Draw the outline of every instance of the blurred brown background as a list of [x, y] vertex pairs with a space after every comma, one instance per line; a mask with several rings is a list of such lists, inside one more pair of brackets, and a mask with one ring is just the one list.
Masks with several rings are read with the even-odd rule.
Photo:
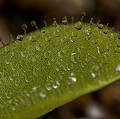
[[[101, 20], [101, 23], [105, 24], [109, 23], [110, 28], [111, 27], [115, 27], [116, 30], [120, 31], [120, 0], [0, 0], [0, 36], [5, 44], [6, 44], [10, 41], [11, 35], [12, 35], [15, 39], [18, 34], [23, 34], [23, 30], [21, 29], [21, 25], [25, 23], [29, 25], [28, 26], [27, 32], [32, 32], [30, 31], [36, 30], [30, 26], [30, 21], [34, 20], [37, 22], [37, 26], [40, 28], [44, 27], [44, 20], [46, 21], [48, 26], [52, 24], [53, 20], [53, 18], [56, 18], [57, 22], [61, 24], [62, 17], [67, 16], [69, 24], [72, 20], [72, 16], [74, 16], [74, 22], [75, 22], [81, 19], [81, 13], [85, 11], [87, 15], [84, 20], [85, 22], [89, 22], [92, 16], [94, 18], [93, 22], [97, 23], [98, 20]], [[118, 81], [103, 89], [87, 95], [83, 96], [82, 96], [74, 101], [71, 102], [47, 114], [42, 117], [39, 118], [42, 119], [84, 119], [94, 119], [92, 118], [99, 119], [120, 119], [120, 82]], [[0, 41], [0, 46], [1, 48], [2, 44]]]

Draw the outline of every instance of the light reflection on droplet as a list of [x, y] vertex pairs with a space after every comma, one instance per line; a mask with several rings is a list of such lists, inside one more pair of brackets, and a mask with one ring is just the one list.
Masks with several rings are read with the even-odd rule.
[[100, 51], [98, 46], [97, 49], [99, 55], [100, 53]]
[[6, 51], [4, 52], [9, 52], [10, 51], [10, 47], [8, 46], [9, 45], [5, 46], [4, 50]]
[[37, 88], [38, 87], [34, 87], [32, 88], [33, 92], [36, 92]]
[[39, 95], [40, 97], [45, 98], [47, 96], [45, 94], [41, 92]]
[[29, 79], [28, 81], [25, 77], [25, 80], [28, 84], [29, 81]]
[[74, 82], [76, 82], [78, 80], [74, 77], [67, 77], [70, 79]]
[[23, 52], [20, 53], [22, 57], [25, 57], [25, 53]]
[[81, 59], [79, 55], [75, 53], [72, 53], [71, 56], [71, 60], [75, 63], [80, 63], [81, 61]]
[[91, 73], [94, 78], [97, 76], [93, 73]]
[[52, 88], [50, 86], [46, 86], [46, 89], [50, 91]]
[[9, 80], [11, 80], [12, 82], [13, 79], [10, 75]]
[[38, 51], [42, 50], [40, 49], [41, 45], [36, 45], [36, 50]]
[[120, 65], [118, 65], [116, 69], [116, 72], [120, 73]]
[[54, 90], [55, 89], [59, 87], [57, 85], [53, 85]]
[[32, 60], [34, 62], [36, 62], [36, 59], [33, 55]]

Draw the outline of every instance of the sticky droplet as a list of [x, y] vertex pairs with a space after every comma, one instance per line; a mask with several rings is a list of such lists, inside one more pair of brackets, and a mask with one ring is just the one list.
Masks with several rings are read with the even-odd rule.
[[48, 91], [50, 91], [52, 89], [49, 83], [47, 84], [45, 85], [47, 86], [45, 86]]
[[95, 78], [96, 76], [94, 73], [90, 73], [93, 75], [91, 76]]
[[69, 77], [69, 79], [70, 79], [74, 82], [76, 82], [77, 79], [74, 77]]
[[13, 79], [10, 75], [9, 80], [11, 80], [12, 82]]
[[103, 24], [97, 24], [97, 25], [99, 29], [103, 29], [104, 28]]
[[82, 28], [82, 22], [78, 21], [80, 22], [78, 22], [75, 24], [75, 28], [78, 30], [81, 30]]
[[58, 54], [58, 55], [61, 59], [64, 55], [64, 52], [63, 51], [59, 51]]
[[59, 37], [59, 33], [60, 35], [59, 30], [55, 30], [53, 33], [55, 37]]
[[21, 34], [16, 37], [16, 38], [18, 41], [22, 41], [23, 39], [23, 34], [22, 36]]
[[75, 63], [80, 63], [81, 61], [81, 59], [79, 55], [75, 53], [72, 53], [71, 56], [71, 60]]
[[22, 52], [20, 53], [22, 57], [25, 57], [25, 52]]
[[67, 25], [68, 21], [67, 22], [67, 17], [65, 16], [62, 21], [63, 26], [64, 25]]
[[54, 22], [52, 24], [53, 27], [57, 27], [58, 25], [58, 24], [55, 19], [54, 17]]
[[11, 47], [7, 46], [4, 48], [5, 52], [10, 52], [10, 48]]
[[120, 40], [120, 34], [118, 37], [118, 40]]
[[106, 34], [108, 33], [108, 31], [105, 27], [105, 29], [103, 29], [103, 33]]
[[116, 72], [120, 73], [120, 65], [118, 65], [116, 69]]
[[41, 29], [41, 33], [45, 33], [45, 29], [43, 29], [42, 31]]
[[91, 29], [85, 29], [85, 33], [89, 36], [91, 35]]
[[53, 85], [53, 88], [56, 89], [59, 87], [57, 85]]
[[36, 50], [39, 51], [40, 51], [40, 45], [36, 45]]
[[116, 52], [119, 53], [120, 53], [120, 44], [118, 43], [116, 48], [115, 49]]
[[34, 93], [35, 92], [37, 91], [37, 87], [33, 87], [32, 89]]
[[41, 98], [45, 98], [47, 96], [45, 94], [41, 92], [40, 94], [39, 94]]

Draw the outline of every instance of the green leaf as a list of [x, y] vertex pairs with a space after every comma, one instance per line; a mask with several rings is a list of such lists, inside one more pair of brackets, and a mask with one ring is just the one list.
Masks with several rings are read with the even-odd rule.
[[38, 30], [34, 32], [28, 34], [24, 36], [19, 35], [16, 41], [12, 41], [9, 45], [5, 46], [0, 49], [0, 119], [33, 119], [38, 117], [78, 97], [82, 95], [99, 89], [111, 83], [120, 78], [120, 34], [112, 29], [102, 25], [98, 24], [90, 24], [78, 22], [76, 24], [66, 25], [53, 25], [47, 28], [40, 31]]

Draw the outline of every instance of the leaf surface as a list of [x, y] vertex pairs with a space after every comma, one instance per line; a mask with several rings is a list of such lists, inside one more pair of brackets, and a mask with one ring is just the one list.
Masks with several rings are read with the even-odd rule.
[[42, 30], [38, 30], [29, 34], [25, 35], [22, 41], [16, 41], [12, 42], [8, 45], [1, 48], [0, 51], [0, 119], [33, 119], [39, 117], [44, 114], [82, 95], [99, 89], [115, 81], [116, 80], [120, 79], [120, 35], [115, 31], [102, 25], [98, 24], [90, 24], [78, 22], [76, 24], [66, 25], [54, 25]]

